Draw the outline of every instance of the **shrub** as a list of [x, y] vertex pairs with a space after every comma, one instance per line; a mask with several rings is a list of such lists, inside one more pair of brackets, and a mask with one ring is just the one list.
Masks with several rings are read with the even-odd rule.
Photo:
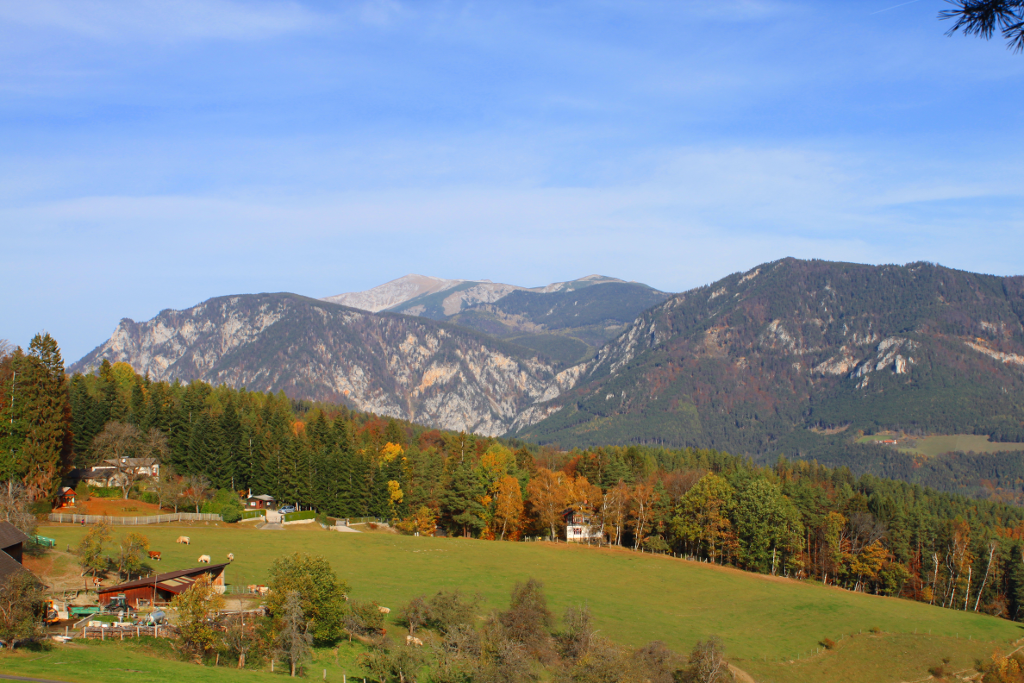
[[652, 536], [645, 539], [642, 544], [645, 549], [649, 552], [656, 553], [667, 553], [670, 551], [670, 547], [663, 537], [659, 536]]
[[315, 519], [317, 515], [316, 511], [309, 510], [307, 511], [295, 512], [284, 515], [284, 521], [296, 521], [310, 519]]
[[50, 501], [46, 500], [42, 500], [34, 502], [29, 505], [29, 512], [35, 515], [44, 515], [50, 512], [52, 508]]
[[819, 643], [828, 650], [834, 650], [838, 644], [835, 641], [827, 637], [826, 637]]
[[226, 506], [222, 512], [222, 520], [228, 523], [237, 523], [242, 517], [243, 511], [239, 508], [232, 506]]
[[940, 664], [929, 668], [928, 671], [933, 677], [937, 679], [942, 679], [946, 677], [947, 672], [944, 664]]
[[876, 634], [880, 634], [882, 631], [881, 627], [875, 626], [870, 629], [870, 632]]
[[209, 514], [224, 514], [227, 508], [236, 508], [240, 514], [243, 509], [242, 503], [235, 492], [223, 489], [217, 491], [212, 500], [208, 501], [202, 505], [201, 512]]

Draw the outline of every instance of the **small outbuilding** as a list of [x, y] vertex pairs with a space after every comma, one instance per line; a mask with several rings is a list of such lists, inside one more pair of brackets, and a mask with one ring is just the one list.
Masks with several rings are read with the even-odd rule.
[[271, 509], [276, 501], [272, 496], [264, 494], [254, 496], [250, 494], [246, 500], [246, 509]]
[[0, 581], [6, 580], [10, 576], [27, 570], [22, 566], [23, 548], [23, 543], [31, 539], [11, 523], [4, 521], [0, 521]]
[[224, 563], [164, 573], [114, 586], [99, 588], [98, 593], [98, 600], [101, 605], [105, 606], [122, 593], [125, 597], [125, 602], [132, 608], [148, 607], [169, 602], [176, 596], [186, 591], [204, 574], [209, 574], [213, 586], [221, 592], [225, 589], [225, 570], [228, 565]]
[[70, 507], [74, 507], [76, 503], [76, 494], [75, 489], [68, 487], [62, 487], [58, 495], [56, 500], [58, 508]]

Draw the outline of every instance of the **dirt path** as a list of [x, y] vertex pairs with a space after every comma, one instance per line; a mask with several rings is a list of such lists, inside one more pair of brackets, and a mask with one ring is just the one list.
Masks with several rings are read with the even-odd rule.
[[756, 683], [755, 679], [746, 672], [730, 663], [728, 667], [734, 678], [737, 683]]

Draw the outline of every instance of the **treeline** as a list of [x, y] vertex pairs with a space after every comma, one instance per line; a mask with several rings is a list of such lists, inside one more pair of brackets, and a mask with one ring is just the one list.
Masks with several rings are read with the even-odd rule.
[[[335, 517], [372, 516], [390, 520], [406, 533], [445, 533], [509, 541], [528, 536], [564, 538], [567, 519], [593, 531], [591, 541], [686, 556], [763, 573], [815, 579], [855, 590], [905, 597], [959, 609], [983, 611], [1013, 619], [1024, 617], [1024, 509], [995, 502], [974, 500], [921, 487], [803, 461], [780, 460], [770, 468], [717, 450], [684, 448], [608, 447], [569, 452], [438, 430], [349, 410], [342, 406], [293, 401], [284, 396], [214, 387], [201, 382], [153, 382], [123, 364], [104, 364], [95, 375], [77, 375], [66, 383], [73, 462], [82, 468], [100, 459], [104, 433], [127, 424], [141, 434], [163, 435], [162, 476], [170, 478], [208, 478], [216, 489], [262, 493]], [[44, 366], [45, 337], [25, 357], [11, 352], [3, 362]], [[12, 461], [31, 466], [28, 431], [21, 433], [23, 448]], [[58, 473], [60, 461], [55, 439], [46, 455]], [[48, 357], [60, 357], [55, 345]]]

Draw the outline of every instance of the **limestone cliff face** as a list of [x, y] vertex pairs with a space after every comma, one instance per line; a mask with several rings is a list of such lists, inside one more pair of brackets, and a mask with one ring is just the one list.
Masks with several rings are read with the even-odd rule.
[[290, 294], [262, 294], [215, 298], [184, 311], [164, 311], [148, 322], [122, 321], [110, 339], [70, 368], [74, 371], [91, 372], [105, 359], [126, 362], [156, 380], [199, 380], [258, 391], [282, 391], [293, 397], [346, 403], [359, 410], [407, 419], [446, 429], [471, 431], [486, 435], [499, 435], [508, 431], [524, 413], [544, 416], [530, 408], [557, 397], [575, 383], [574, 373], [557, 375], [552, 365], [528, 351], [470, 331], [421, 318], [390, 314], [377, 314]]

